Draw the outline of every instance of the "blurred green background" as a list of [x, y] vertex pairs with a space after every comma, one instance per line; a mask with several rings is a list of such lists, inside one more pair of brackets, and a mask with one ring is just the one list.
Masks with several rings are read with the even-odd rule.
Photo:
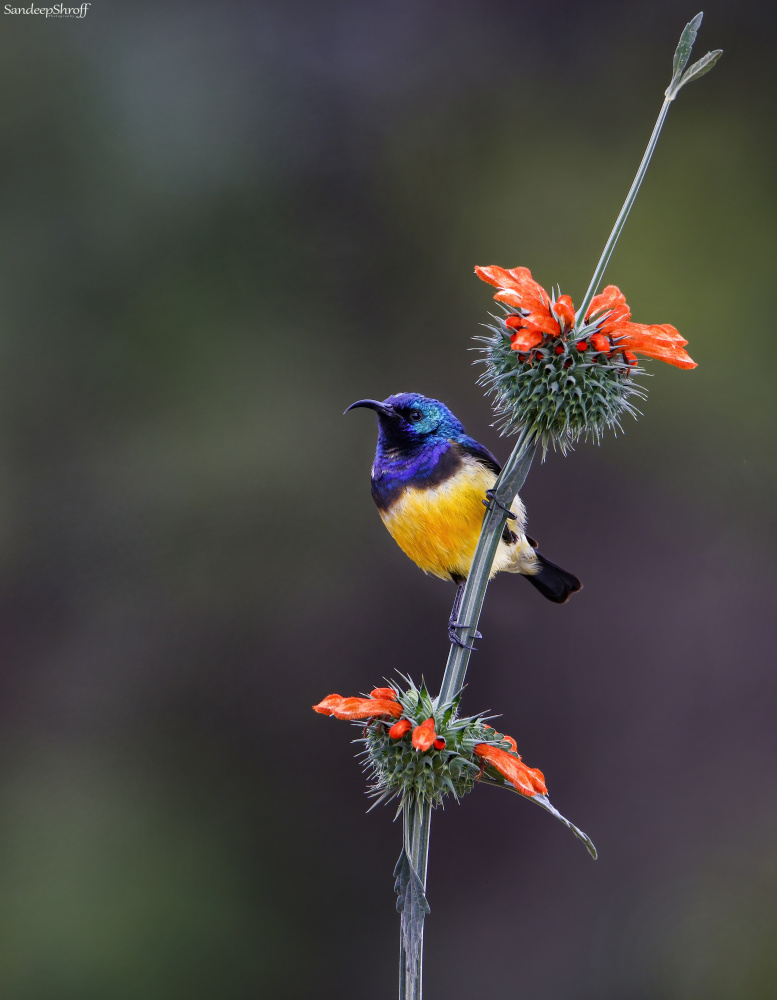
[[[401, 842], [389, 808], [368, 815], [349, 726], [314, 715], [309, 706], [331, 691], [355, 695], [399, 670], [440, 682], [452, 588], [422, 576], [387, 537], [368, 494], [375, 430], [369, 413], [340, 416], [351, 401], [410, 389], [445, 399], [473, 434], [505, 457], [467, 352], [491, 304], [491, 290], [473, 277], [473, 264], [528, 265], [541, 283], [581, 296], [641, 155], [667, 84], [675, 42], [696, 8], [670, 3], [459, 0], [95, 3], [83, 21], [1, 15], [0, 371], [2, 375], [0, 869], [0, 996], [5, 1000], [387, 999], [395, 995], [397, 928], [391, 873]], [[775, 107], [773, 4], [710, 2], [695, 55], [722, 46], [724, 61], [678, 99], [607, 279], [624, 288], [637, 321], [675, 323], [700, 367], [691, 374], [654, 363], [644, 418], [602, 443], [535, 465], [523, 495], [544, 552], [585, 579], [586, 590], [564, 609], [548, 605], [516, 578], [497, 579], [489, 595], [464, 707], [499, 711], [528, 763], [545, 771], [554, 803], [593, 837], [602, 855], [596, 864], [557, 822], [515, 798], [482, 790], [434, 815], [426, 966], [429, 997], [530, 996], [539, 1000], [766, 1000], [777, 995], [777, 790], [774, 424]]]

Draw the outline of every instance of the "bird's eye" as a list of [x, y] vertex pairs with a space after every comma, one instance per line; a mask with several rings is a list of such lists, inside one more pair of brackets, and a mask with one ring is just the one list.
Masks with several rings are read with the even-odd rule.
[[409, 412], [408, 416], [410, 420], [417, 422], [423, 418], [423, 414], [419, 409], [414, 409]]

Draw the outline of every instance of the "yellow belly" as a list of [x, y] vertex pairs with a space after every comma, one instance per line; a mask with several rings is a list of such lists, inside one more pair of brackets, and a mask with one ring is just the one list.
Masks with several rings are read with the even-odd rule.
[[[483, 503], [485, 492], [494, 486], [495, 474], [473, 461], [440, 486], [427, 489], [408, 488], [390, 510], [380, 513], [386, 527], [405, 554], [426, 572], [449, 580], [452, 575], [466, 577], [470, 569], [485, 512]], [[506, 568], [513, 557], [512, 548], [501, 542], [492, 574]], [[523, 528], [523, 509], [519, 499], [512, 506], [519, 519], [513, 525], [520, 536]]]

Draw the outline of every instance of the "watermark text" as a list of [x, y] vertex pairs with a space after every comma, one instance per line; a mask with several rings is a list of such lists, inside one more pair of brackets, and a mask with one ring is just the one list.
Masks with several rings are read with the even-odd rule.
[[48, 18], [85, 18], [91, 3], [83, 3], [77, 7], [70, 7], [60, 3], [49, 7], [38, 7], [32, 4], [27, 7], [16, 7], [7, 3], [4, 8], [4, 15], [31, 15], [44, 16]]

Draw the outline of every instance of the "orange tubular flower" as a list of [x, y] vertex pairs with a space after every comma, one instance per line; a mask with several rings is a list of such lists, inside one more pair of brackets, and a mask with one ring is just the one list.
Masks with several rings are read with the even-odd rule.
[[494, 298], [521, 310], [526, 314], [522, 325], [530, 330], [540, 331], [551, 336], [559, 336], [560, 326], [551, 314], [549, 294], [532, 278], [529, 268], [519, 267], [509, 270], [496, 266], [481, 267], [476, 265], [475, 272], [481, 279], [490, 283], [499, 289]]
[[434, 718], [430, 717], [423, 723], [414, 728], [412, 738], [412, 744], [415, 749], [421, 751], [426, 751], [430, 749], [435, 742], [437, 735], [434, 729]]
[[344, 699], [340, 694], [330, 694], [316, 705], [312, 706], [313, 710], [318, 713], [329, 716], [333, 714], [334, 709], [340, 705]]
[[387, 687], [374, 688], [370, 693], [370, 698], [384, 700], [390, 700], [397, 701], [398, 697], [396, 692], [393, 688]]
[[562, 295], [556, 300], [554, 308], [555, 314], [559, 317], [565, 328], [569, 328], [573, 326], [575, 321], [575, 312], [571, 296], [567, 295]]
[[543, 333], [536, 329], [529, 329], [525, 327], [523, 318], [518, 316], [511, 316], [506, 318], [505, 323], [507, 327], [514, 331], [511, 336], [511, 346], [513, 350], [521, 352], [527, 352], [541, 343], [543, 339]]
[[389, 730], [389, 736], [393, 739], [400, 739], [412, 728], [412, 724], [409, 719], [405, 718], [396, 722]]
[[598, 325], [599, 333], [612, 338], [615, 348], [628, 350], [669, 363], [683, 369], [691, 369], [697, 366], [683, 349], [688, 341], [681, 336], [675, 327], [669, 324], [649, 325], [629, 322], [631, 314], [623, 294], [617, 286], [610, 285], [593, 298], [586, 314], [586, 321], [590, 322], [599, 314], [606, 313]]
[[485, 743], [481, 743], [474, 746], [474, 752], [484, 763], [492, 766], [523, 795], [530, 797], [539, 794], [543, 795], [547, 794], [547, 788], [544, 781], [544, 775], [540, 770], [529, 767], [522, 762], [520, 756]]
[[[512, 349], [524, 353], [539, 345], [545, 336], [554, 338], [564, 334], [574, 338], [575, 313], [571, 297], [563, 294], [553, 303], [546, 291], [532, 278], [529, 269], [522, 267], [507, 269], [496, 266], [475, 267], [475, 273], [483, 280], [499, 288], [493, 298], [521, 311], [521, 316], [508, 316], [504, 322], [511, 330]], [[599, 352], [632, 351], [686, 369], [695, 368], [696, 364], [683, 349], [687, 342], [671, 324], [649, 325], [629, 322], [631, 314], [624, 295], [616, 286], [610, 285], [593, 298], [585, 318], [587, 323], [596, 322], [597, 315], [601, 315], [596, 331], [590, 338], [591, 345]], [[577, 348], [583, 352], [589, 345], [582, 339]]]
[[361, 698], [355, 697], [347, 698], [334, 694], [326, 697], [317, 705], [312, 706], [314, 711], [326, 715], [331, 715], [339, 719], [354, 720], [377, 718], [388, 715], [396, 718], [401, 715], [402, 709], [398, 701], [385, 698]]

